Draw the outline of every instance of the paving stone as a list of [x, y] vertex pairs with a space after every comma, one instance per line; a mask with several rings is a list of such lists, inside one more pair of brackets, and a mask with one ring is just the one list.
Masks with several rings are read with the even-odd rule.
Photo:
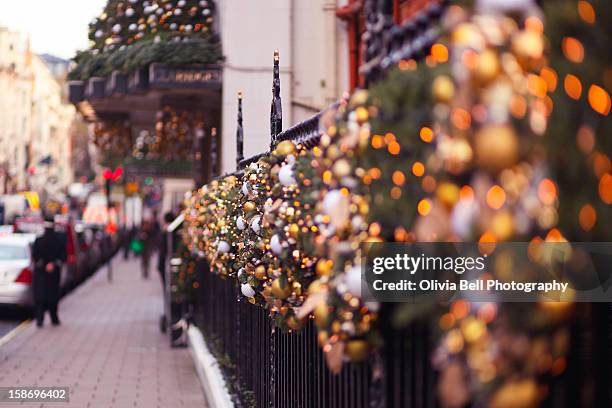
[[[158, 274], [151, 273], [149, 280], [141, 280], [138, 262], [115, 259], [113, 263], [113, 282], [107, 282], [105, 266], [60, 303], [59, 312], [62, 323], [61, 327], [52, 327], [47, 320], [44, 328], [38, 329], [32, 324], [0, 349], [0, 386], [70, 386], [71, 402], [62, 406], [79, 408], [92, 407], [166, 407], [168, 402], [172, 402], [172, 407], [208, 407], [188, 349], [170, 349], [167, 336], [160, 333], [158, 324], [162, 308], [162, 292]], [[30, 403], [26, 404], [0, 404], [2, 408], [31, 408], [59, 406], [55, 404]]]

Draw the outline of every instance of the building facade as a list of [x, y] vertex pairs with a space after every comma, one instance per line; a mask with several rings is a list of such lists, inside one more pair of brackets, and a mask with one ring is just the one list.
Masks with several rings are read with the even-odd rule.
[[0, 112], [0, 193], [12, 193], [25, 190], [34, 190], [40, 193], [55, 194], [65, 189], [73, 181], [71, 142], [74, 132], [83, 130], [77, 124], [78, 119], [74, 107], [66, 102], [65, 79], [69, 62], [48, 56], [37, 56], [30, 51], [29, 40], [24, 38], [19, 32], [0, 27]]
[[71, 134], [76, 116], [75, 108], [66, 102], [63, 87], [65, 82], [62, 77], [56, 77], [48, 64], [42, 57], [35, 55], [32, 59], [34, 78], [32, 105], [32, 135], [30, 149], [30, 161], [28, 169], [30, 184], [30, 188], [52, 194], [58, 193], [67, 187], [73, 180], [71, 153]]
[[222, 172], [234, 171], [236, 154], [235, 141], [237, 102], [237, 92], [241, 91], [244, 95], [244, 153], [246, 157], [265, 151], [270, 144], [270, 112], [273, 51], [278, 49], [280, 56], [280, 74], [284, 129], [309, 117], [338, 100], [349, 88], [349, 53], [346, 23], [336, 16], [337, 9], [346, 5], [347, 0], [269, 0], [264, 8], [257, 2], [246, 2], [239, 0], [227, 0], [219, 3], [220, 31], [225, 59], [223, 78], [222, 141]]
[[30, 142], [32, 126], [31, 114], [33, 82], [32, 55], [29, 50], [28, 41], [23, 39], [18, 32], [0, 26], [0, 87], [1, 91], [0, 96], [0, 192], [6, 193], [22, 189], [26, 186], [28, 154], [28, 147]]

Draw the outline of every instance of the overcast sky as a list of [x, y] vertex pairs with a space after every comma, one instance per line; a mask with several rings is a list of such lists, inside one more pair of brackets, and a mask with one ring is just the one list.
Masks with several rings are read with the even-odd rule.
[[66, 59], [72, 58], [77, 50], [88, 48], [88, 23], [100, 14], [107, 0], [0, 0], [0, 25], [18, 30], [25, 36], [29, 34], [31, 38], [33, 51], [37, 53], [48, 53]]

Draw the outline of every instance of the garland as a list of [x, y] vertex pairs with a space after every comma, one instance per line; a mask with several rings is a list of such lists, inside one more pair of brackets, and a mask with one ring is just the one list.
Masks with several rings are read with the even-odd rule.
[[[448, 73], [438, 73], [431, 83], [431, 93], [435, 101], [431, 126], [436, 148], [425, 171], [436, 180], [437, 188], [419, 203], [419, 216], [412, 227], [417, 240], [458, 240], [494, 243], [505, 241], [557, 242], [565, 239], [555, 227], [558, 219], [557, 186], [550, 176], [541, 140], [547, 129], [550, 107], [547, 100], [547, 84], [539, 72], [546, 66], [542, 20], [532, 15], [515, 20], [507, 17], [478, 14], [472, 15], [457, 7], [448, 12], [449, 36], [439, 46], [450, 50]], [[470, 402], [487, 406], [508, 406], [510, 400], [521, 406], [534, 406], [539, 403], [549, 377], [562, 373], [561, 365], [568, 348], [568, 333], [565, 324], [573, 306], [571, 302], [528, 304], [471, 303], [461, 300], [452, 303], [440, 318], [441, 338], [434, 363], [440, 371], [439, 397], [444, 406], [460, 406]], [[532, 364], [540, 355], [547, 355], [552, 364]], [[492, 276], [503, 278], [503, 269], [496, 266], [488, 271]], [[520, 342], [521, 350], [512, 349]]]
[[220, 43], [213, 37], [199, 38], [164, 36], [158, 38], [144, 39], [135, 44], [114, 50], [98, 51], [92, 50], [78, 52], [74, 59], [76, 65], [69, 74], [69, 80], [86, 80], [92, 77], [105, 77], [116, 71], [127, 74], [155, 62], [165, 63], [171, 66], [213, 64], [221, 62], [223, 58]]
[[197, 279], [196, 267], [198, 259], [198, 257], [193, 255], [184, 241], [181, 241], [176, 252], [176, 257], [180, 258], [182, 262], [179, 267], [178, 273], [174, 273], [170, 274], [171, 278], [170, 287], [174, 295], [173, 298], [177, 303], [192, 304], [195, 300], [196, 292], [199, 287], [199, 283]]
[[143, 129], [134, 136], [129, 121], [114, 120], [110, 121], [99, 121], [94, 124], [93, 142], [104, 154], [103, 162], [116, 162], [121, 157], [123, 162], [134, 164], [158, 161], [168, 163], [175, 161], [189, 162], [193, 161], [193, 154], [194, 141], [196, 137], [204, 137], [204, 122], [201, 115], [174, 109], [165, 105], [157, 114], [155, 126], [152, 130]]
[[131, 130], [128, 123], [125, 121], [97, 121], [93, 127], [93, 142], [95, 146], [109, 156], [125, 157], [130, 155], [132, 146], [132, 137]]
[[160, 34], [168, 34], [180, 36], [197, 35], [204, 36], [211, 31], [216, 8], [215, 2], [210, 0], [109, 0], [104, 10], [100, 16], [93, 20], [89, 27], [89, 39], [94, 50], [113, 50], [137, 42], [142, 39]]
[[[306, 318], [313, 318], [319, 330], [319, 341], [331, 370], [340, 371], [343, 361], [363, 361], [380, 342], [376, 329], [379, 305], [361, 300], [360, 247], [363, 242], [463, 241], [498, 242], [515, 240], [564, 242], [567, 238], [604, 236], [596, 220], [609, 208], [612, 188], [607, 142], [594, 137], [595, 129], [606, 129], [600, 118], [609, 115], [609, 95], [605, 90], [583, 102], [572, 87], [572, 77], [563, 88], [556, 86], [559, 60], [569, 59], [568, 52], [552, 51], [553, 60], [547, 59], [543, 20], [532, 15], [515, 18], [472, 13], [453, 5], [445, 18], [446, 37], [434, 45], [423, 64], [404, 60], [388, 78], [367, 91], [357, 91], [333, 113], [322, 118], [321, 145], [307, 153], [290, 142], [282, 142], [273, 153], [246, 168], [244, 175], [210, 183], [189, 199], [186, 209], [192, 246], [208, 258], [216, 254], [220, 236], [233, 256], [215, 259], [217, 273], [239, 279], [243, 295], [251, 302], [267, 308], [277, 325], [298, 331]], [[439, 373], [438, 397], [444, 406], [464, 406], [472, 402], [485, 406], [507, 407], [509, 399], [520, 400], [521, 406], [535, 406], [545, 395], [547, 380], [563, 373], [569, 338], [567, 328], [574, 306], [569, 298], [567, 302], [509, 305], [456, 301], [447, 308], [433, 308], [440, 339], [432, 360]], [[566, 194], [581, 182], [566, 175], [560, 155], [572, 145], [574, 140], [582, 154], [578, 173], [589, 181], [589, 202], [575, 206]], [[558, 148], [557, 133], [567, 121], [555, 106], [580, 106], [585, 115], [573, 120], [564, 147]], [[432, 307], [420, 312], [411, 305], [395, 308], [393, 319], [399, 326], [432, 314]], [[575, 5], [584, 22], [584, 2], [566, 1]], [[236, 225], [229, 237], [218, 225]], [[597, 75], [584, 73], [584, 78], [603, 78], [598, 70]], [[568, 218], [560, 219], [560, 210], [569, 209]], [[606, 8], [593, 0], [598, 12]]]
[[88, 50], [79, 52], [74, 59], [76, 65], [69, 75], [70, 80], [86, 80], [94, 76], [105, 77], [116, 71], [128, 73], [157, 61], [168, 65], [211, 64], [218, 63], [223, 59], [219, 39], [212, 31], [217, 4], [211, 0], [109, 0], [102, 14], [90, 24], [89, 33], [90, 46]]

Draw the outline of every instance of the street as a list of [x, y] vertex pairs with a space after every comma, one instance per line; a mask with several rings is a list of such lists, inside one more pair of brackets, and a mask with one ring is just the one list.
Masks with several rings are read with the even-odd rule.
[[[133, 259], [125, 261], [119, 256], [114, 258], [115, 276], [113, 282], [108, 283], [104, 268], [63, 298], [58, 309], [62, 325], [58, 327], [50, 326], [48, 319], [40, 330], [32, 322], [0, 348], [0, 385], [4, 387], [25, 386], [47, 386], [69, 387], [69, 404], [64, 406], [85, 407], [89, 406], [104, 407], [207, 407], [188, 349], [168, 347], [168, 338], [160, 332], [157, 322], [162, 311], [162, 294], [161, 285], [157, 274], [151, 274], [148, 280], [142, 279], [138, 261]], [[40, 406], [39, 403], [19, 406]]]
[[31, 313], [26, 310], [22, 310], [11, 307], [0, 307], [0, 343], [5, 335], [9, 333], [17, 327], [24, 321], [31, 318]]
[[[34, 310], [27, 308], [23, 308], [10, 305], [0, 305], [0, 345], [5, 341], [10, 340], [3, 337], [9, 335], [14, 330], [22, 324], [34, 318]], [[109, 267], [105, 264], [98, 267], [93, 273], [103, 272], [107, 273], [105, 270]]]

